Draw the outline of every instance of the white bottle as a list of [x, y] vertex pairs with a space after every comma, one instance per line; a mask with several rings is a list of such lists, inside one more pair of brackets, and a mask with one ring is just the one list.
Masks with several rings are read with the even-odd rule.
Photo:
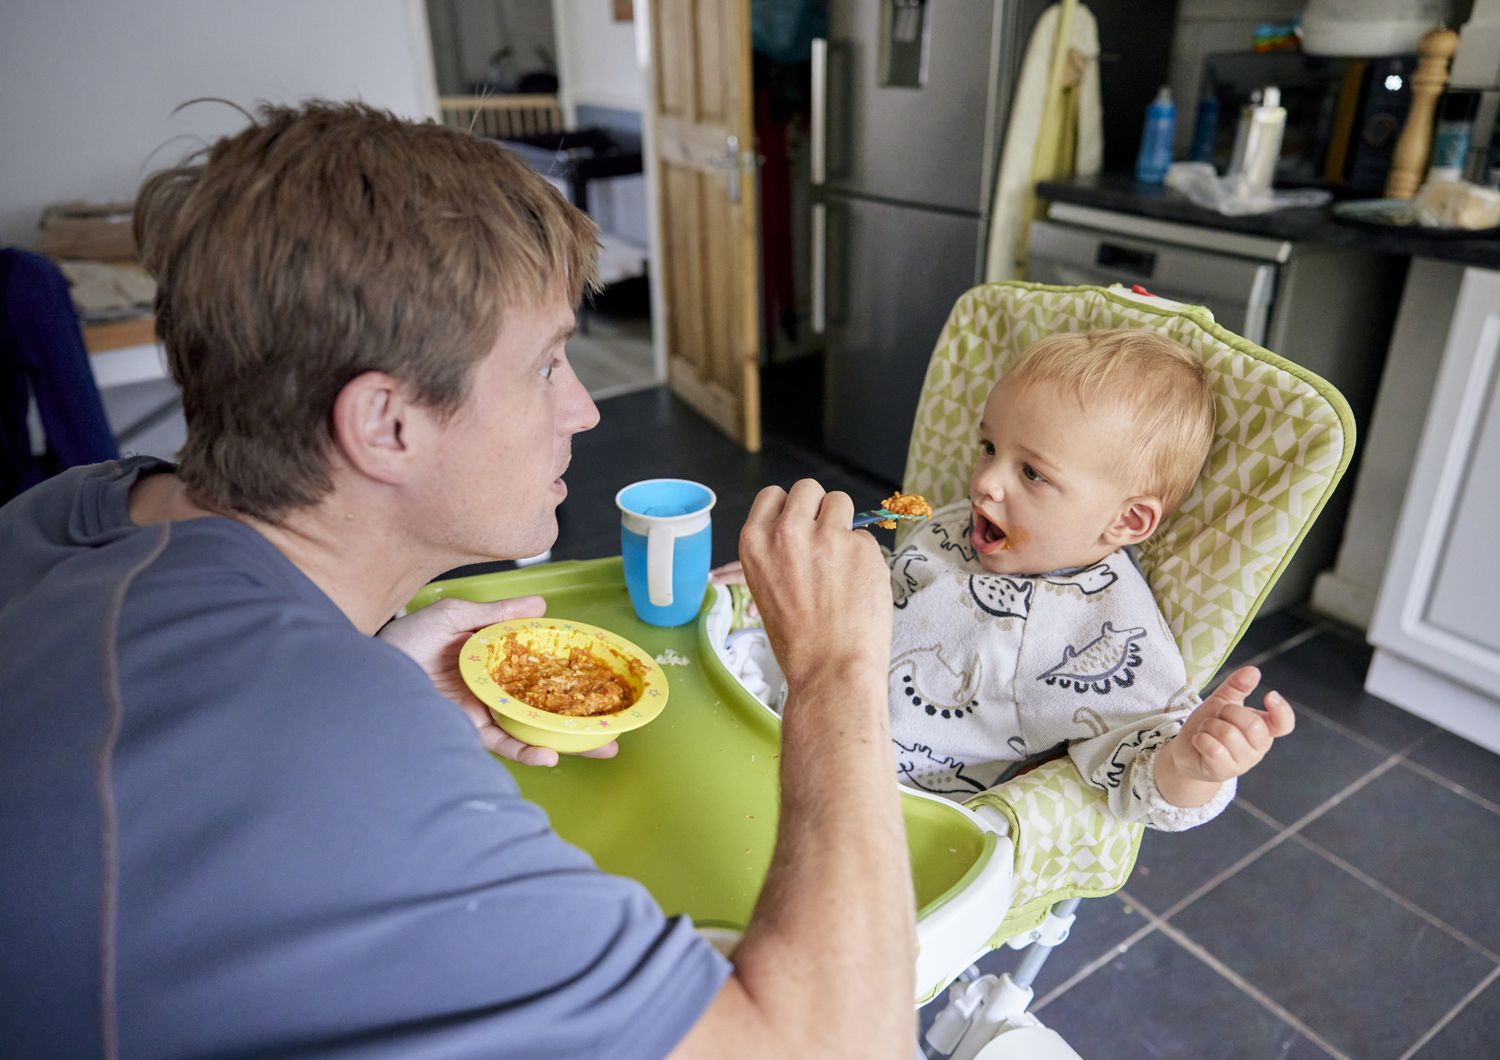
[[1268, 86], [1262, 90], [1260, 103], [1253, 108], [1248, 116], [1241, 167], [1246, 190], [1254, 195], [1270, 193], [1286, 123], [1286, 111], [1280, 104], [1280, 93], [1276, 86]]

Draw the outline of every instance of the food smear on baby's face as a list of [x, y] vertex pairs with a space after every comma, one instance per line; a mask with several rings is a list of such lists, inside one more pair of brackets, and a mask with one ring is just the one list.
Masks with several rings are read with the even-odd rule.
[[[632, 705], [638, 694], [629, 681], [586, 648], [570, 647], [566, 655], [549, 653], [523, 641], [512, 631], [501, 642], [488, 645], [486, 668], [497, 685], [527, 705], [552, 713], [577, 717], [591, 717], [618, 712]], [[620, 656], [630, 674], [638, 680], [645, 674], [645, 669], [636, 659]]]
[[[932, 508], [925, 498], [917, 494], [904, 494], [899, 492], [885, 499], [881, 506], [884, 510], [893, 514], [926, 518], [932, 516]], [[895, 529], [897, 520], [887, 519], [875, 524], [886, 529]]]

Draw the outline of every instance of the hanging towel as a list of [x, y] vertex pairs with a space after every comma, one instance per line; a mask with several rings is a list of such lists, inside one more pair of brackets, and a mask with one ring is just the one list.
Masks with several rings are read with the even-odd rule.
[[1027, 231], [1036, 211], [1035, 188], [1036, 182], [1063, 176], [1098, 174], [1102, 164], [1103, 132], [1098, 67], [1099, 46], [1097, 22], [1087, 7], [1070, 0], [1049, 7], [1039, 19], [1028, 44], [1010, 108], [1010, 116], [992, 205], [985, 280], [989, 282], [1022, 277]]

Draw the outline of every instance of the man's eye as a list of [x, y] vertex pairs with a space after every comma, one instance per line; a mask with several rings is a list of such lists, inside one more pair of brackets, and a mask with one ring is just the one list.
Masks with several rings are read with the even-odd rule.
[[1022, 474], [1029, 480], [1035, 482], [1041, 482], [1046, 479], [1029, 464], [1022, 464]]
[[557, 360], [550, 360], [538, 370], [542, 378], [549, 380], [559, 363]]

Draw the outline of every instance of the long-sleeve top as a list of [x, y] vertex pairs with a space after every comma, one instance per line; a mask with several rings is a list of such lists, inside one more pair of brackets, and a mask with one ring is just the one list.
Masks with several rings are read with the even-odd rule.
[[986, 572], [969, 540], [970, 510], [966, 501], [941, 508], [889, 557], [896, 612], [889, 679], [893, 741], [902, 781], [947, 797], [964, 798], [995, 785], [1018, 762], [1063, 745], [1085, 780], [1106, 793], [1110, 809], [1119, 817], [1164, 830], [1186, 829], [1215, 817], [1233, 797], [1235, 782], [1227, 782], [1207, 805], [1186, 810], [1164, 801], [1155, 782], [1155, 758], [1201, 700], [1189, 683], [1177, 646], [1141, 572], [1123, 549], [1087, 567], [1033, 575], [1003, 575]]

